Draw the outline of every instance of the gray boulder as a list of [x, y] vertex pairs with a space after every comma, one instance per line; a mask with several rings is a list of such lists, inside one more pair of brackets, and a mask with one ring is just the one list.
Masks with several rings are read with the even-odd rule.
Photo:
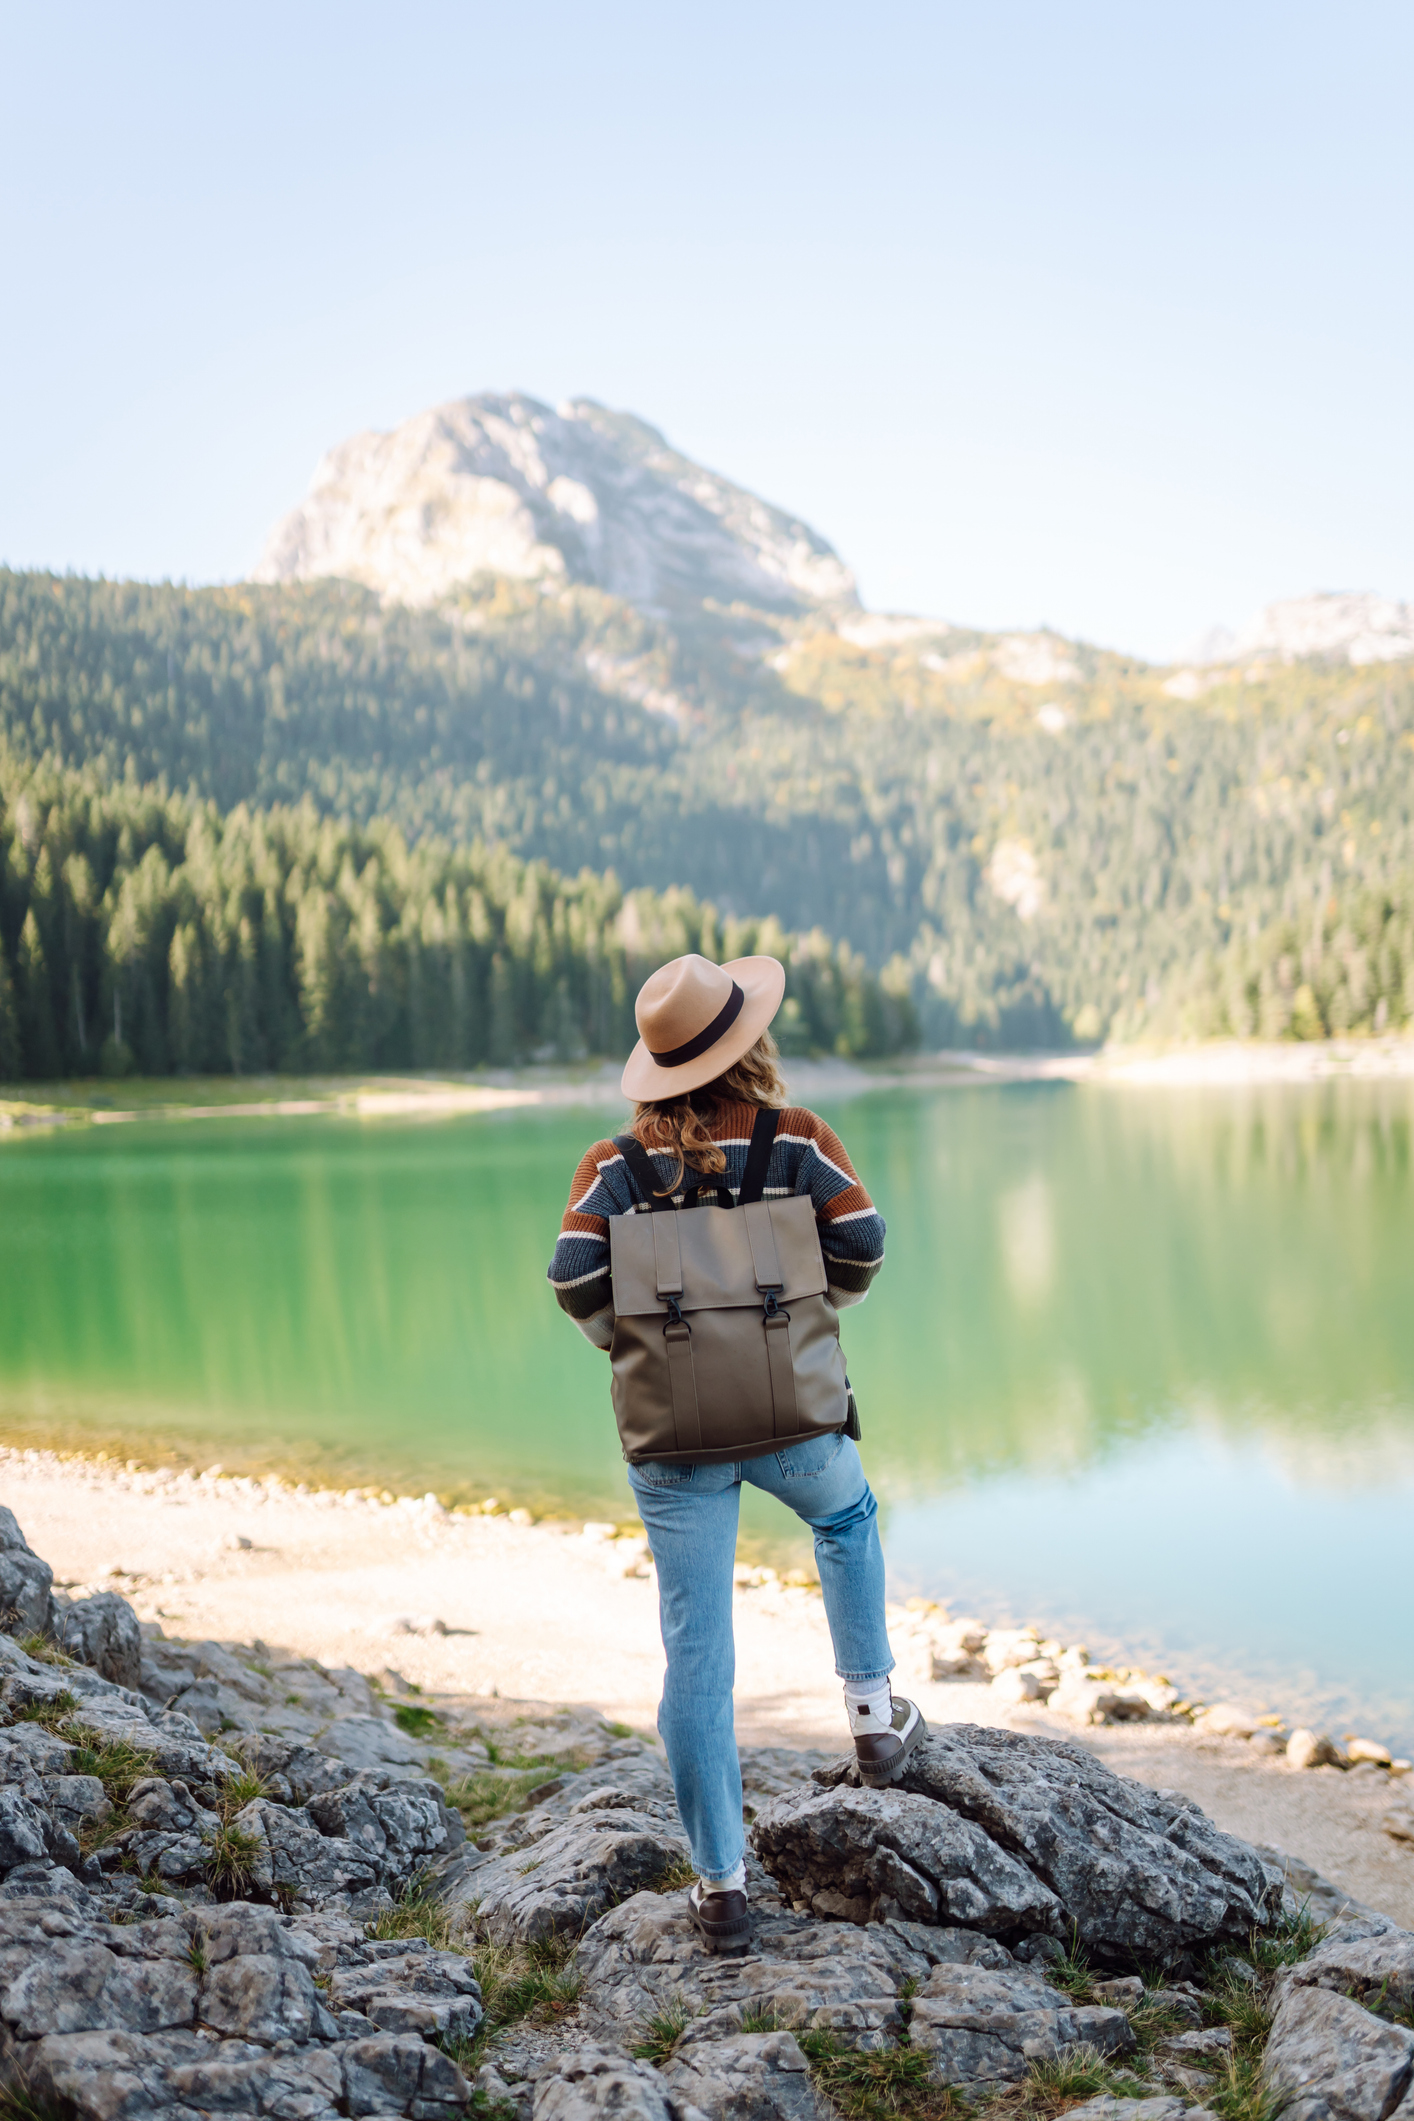
[[1034, 1930], [1060, 1931], [1062, 1910], [1056, 1896], [978, 1826], [949, 1807], [912, 1792], [843, 1787], [832, 1791], [808, 1790], [769, 1802], [752, 1826], [752, 1844], [766, 1868], [787, 1891], [796, 1910], [862, 1923], [895, 1917], [979, 1928], [991, 1934], [1018, 1936]]
[[54, 1625], [55, 1638], [65, 1653], [112, 1683], [129, 1688], [138, 1689], [142, 1675], [142, 1641], [138, 1619], [131, 1605], [115, 1592], [102, 1592], [57, 1608]]
[[496, 1942], [535, 1942], [555, 1934], [577, 1935], [615, 1904], [657, 1880], [674, 1865], [688, 1861], [689, 1846], [681, 1834], [669, 1832], [659, 1820], [616, 1806], [589, 1810], [563, 1821], [547, 1820], [540, 1836], [472, 1869], [449, 1888], [448, 1904], [473, 1910], [477, 1931]]
[[598, 2121], [598, 2117], [612, 2115], [615, 2121], [704, 2121], [696, 2107], [676, 2097], [659, 2074], [646, 2064], [603, 2048], [585, 2046], [558, 2058], [553, 2073], [544, 2075], [537, 2084], [532, 2111], [533, 2121]]
[[1263, 2064], [1263, 2084], [1280, 2107], [1283, 2121], [1386, 2121], [1397, 2113], [1404, 2117], [1406, 2096], [1414, 2083], [1414, 2032], [1381, 2021], [1353, 1999], [1318, 1987], [1289, 1987], [1276, 2013]]
[[696, 2108], [713, 2121], [834, 2121], [834, 2107], [815, 2090], [806, 2058], [793, 2035], [784, 2031], [738, 2035], [724, 2039], [704, 2038], [690, 2027], [669, 2062], [658, 2071], [666, 2093], [678, 2105]]
[[[937, 1895], [936, 1916], [1007, 1938], [1042, 1929], [1058, 1936], [1075, 1929], [1088, 1952], [1105, 1964], [1174, 1959], [1185, 1951], [1243, 1939], [1279, 1905], [1280, 1880], [1247, 1845], [1221, 1832], [1186, 1799], [1119, 1777], [1081, 1747], [1003, 1730], [956, 1725], [936, 1734], [919, 1748], [899, 1790], [862, 1791], [852, 1761], [817, 1775], [824, 1796], [785, 1796], [764, 1808], [751, 1830], [752, 1845], [785, 1892], [819, 1912], [861, 1919], [900, 1900], [901, 1890], [926, 1901], [926, 1887]], [[921, 1822], [920, 1799], [940, 1820], [931, 1837]]]
[[484, 2015], [480, 1989], [466, 1959], [455, 1953], [408, 1946], [394, 1948], [396, 1956], [371, 1958], [360, 1964], [337, 1967], [330, 1979], [330, 2001], [337, 2010], [356, 2012], [379, 2032], [416, 2033], [425, 2039], [472, 2039]]
[[52, 1569], [30, 1550], [13, 1512], [0, 1505], [0, 1630], [19, 1635], [32, 1634], [47, 1635], [53, 1623]]
[[252, 1897], [291, 1896], [314, 1908], [345, 1897], [369, 1895], [379, 1884], [379, 1866], [349, 1840], [322, 1836], [305, 1810], [284, 1807], [267, 1799], [256, 1799], [237, 1813], [232, 1824], [254, 1843], [248, 1890]]
[[1414, 2010], [1414, 1934], [1391, 1926], [1370, 1935], [1368, 1923], [1351, 1923], [1327, 1938], [1303, 1960], [1280, 1976], [1277, 1993], [1282, 1997], [1296, 1989], [1320, 1988], [1349, 1997], [1378, 2014], [1406, 2015]]
[[1087, 2044], [1106, 2056], [1127, 2054], [1137, 2044], [1125, 2012], [1109, 2006], [1082, 2007], [1020, 1966], [1006, 1973], [962, 1964], [935, 1967], [913, 2003], [909, 2029], [911, 2044], [929, 2053], [943, 2083], [978, 2091], [989, 2090], [1024, 2078], [1032, 2062], [1053, 2061], [1068, 2049]]
[[336, 1790], [311, 1796], [306, 1807], [310, 1818], [324, 1835], [348, 1840], [375, 1865], [379, 1876], [388, 1884], [401, 1883], [464, 1843], [465, 1829], [459, 1814], [449, 1810], [439, 1786], [431, 1781], [396, 1778], [385, 1771], [360, 1775]]

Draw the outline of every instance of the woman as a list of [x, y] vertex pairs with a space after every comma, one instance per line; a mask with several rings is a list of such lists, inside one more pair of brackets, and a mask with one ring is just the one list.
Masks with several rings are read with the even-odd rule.
[[[872, 1785], [897, 1781], [926, 1728], [916, 1706], [890, 1694], [891, 1654], [884, 1617], [884, 1572], [874, 1501], [854, 1443], [841, 1427], [777, 1449], [768, 1443], [733, 1463], [670, 1460], [630, 1463], [629, 1477], [655, 1558], [667, 1671], [658, 1721], [698, 1876], [689, 1893], [691, 1917], [711, 1950], [743, 1949], [749, 1937], [740, 1772], [733, 1727], [733, 1576], [741, 1483], [748, 1482], [783, 1501], [812, 1528], [823, 1597], [862, 1780]], [[680, 1205], [699, 1179], [724, 1206], [740, 1197], [754, 1124], [762, 1107], [786, 1107], [777, 1049], [768, 1028], [784, 995], [784, 968], [768, 956], [741, 959], [720, 967], [694, 954], [665, 965], [644, 984], [635, 1006], [640, 1039], [623, 1072], [623, 1090], [637, 1105], [631, 1136], [647, 1152], [648, 1164], [609, 1141], [596, 1142], [578, 1166], [549, 1274], [559, 1302], [594, 1346], [610, 1351], [616, 1329], [609, 1221], [654, 1207], [629, 1166], [656, 1176], [658, 1197]], [[781, 1110], [765, 1172], [764, 1199], [807, 1196], [813, 1204], [830, 1301], [837, 1309], [862, 1301], [882, 1262], [884, 1225], [833, 1130], [808, 1109]]]

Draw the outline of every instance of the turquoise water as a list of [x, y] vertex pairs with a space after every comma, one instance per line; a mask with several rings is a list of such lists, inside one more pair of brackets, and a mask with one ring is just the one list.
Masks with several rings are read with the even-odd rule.
[[[846, 1316], [845, 1333], [896, 1591], [940, 1595], [991, 1617], [1034, 1618], [1101, 1651], [1124, 1648], [1186, 1684], [1414, 1743], [1410, 1639], [1414, 1594], [1414, 1217], [1408, 1084], [1181, 1092], [1045, 1084], [870, 1093], [829, 1110], [889, 1221], [889, 1262], [868, 1304]], [[0, 1422], [7, 1437], [253, 1467], [625, 1518], [632, 1513], [608, 1406], [606, 1364], [558, 1313], [542, 1279], [572, 1169], [604, 1119], [563, 1109], [429, 1123], [321, 1118], [143, 1124], [6, 1140], [0, 1147]], [[743, 1534], [756, 1548], [788, 1545], [789, 1526], [751, 1497]]]

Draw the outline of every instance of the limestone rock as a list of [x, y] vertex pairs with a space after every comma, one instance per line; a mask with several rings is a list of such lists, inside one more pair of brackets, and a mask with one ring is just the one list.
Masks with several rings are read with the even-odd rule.
[[466, 1959], [455, 1953], [408, 1946], [391, 1957], [373, 1957], [363, 1964], [336, 1968], [330, 1979], [330, 2000], [336, 2009], [357, 2011], [381, 2032], [416, 2033], [427, 2039], [472, 2039], [483, 2016], [480, 1988]]
[[768, 2014], [778, 2027], [831, 2032], [851, 2046], [867, 2048], [890, 2044], [901, 2030], [900, 1996], [925, 1982], [937, 1964], [975, 1964], [1007, 1971], [1015, 1964], [1004, 1948], [973, 1932], [900, 1921], [845, 1928], [786, 1911], [771, 1894], [754, 1895], [751, 1949], [741, 1958], [709, 1955], [688, 1918], [684, 1894], [640, 1893], [605, 1915], [588, 1930], [575, 1953], [584, 2011], [593, 2026], [620, 2039], [677, 1999], [694, 2015], [696, 2032], [703, 2038], [726, 2038], [741, 2033], [747, 2014]]
[[559, 2058], [552, 2074], [545, 2075], [537, 2085], [532, 2109], [533, 2121], [592, 2121], [592, 2117], [612, 2115], [615, 2121], [705, 2121], [696, 2107], [675, 2097], [660, 2076], [650, 2066], [604, 2048], [585, 2046]]
[[737, 2035], [723, 2039], [703, 2038], [690, 2027], [668, 2064], [659, 2069], [660, 2079], [676, 2105], [697, 2108], [712, 2121], [834, 2121], [831, 2104], [814, 2090], [806, 2058], [793, 2035], [784, 2031]]
[[439, 1786], [429, 1780], [396, 1779], [385, 1772], [359, 1775], [340, 1788], [308, 1798], [307, 1813], [324, 1836], [346, 1839], [372, 1862], [385, 1883], [402, 1882], [464, 1842], [466, 1833], [459, 1814], [449, 1811]]
[[341, 1761], [353, 1773], [390, 1767], [421, 1766], [421, 1752], [417, 1744], [393, 1724], [373, 1715], [351, 1714], [337, 1717], [321, 1734], [318, 1740], [319, 1749]]
[[914, 1791], [844, 1788], [779, 1799], [764, 1809], [751, 1828], [752, 1846], [795, 1905], [821, 1915], [862, 1922], [894, 1916], [968, 1926], [1003, 1935], [1059, 1928], [1060, 1905], [1053, 1893], [971, 1819]]
[[1292, 1732], [1285, 1749], [1288, 1764], [1297, 1770], [1310, 1769], [1326, 1765], [1345, 1766], [1345, 1756], [1328, 1735], [1315, 1733], [1303, 1727]]
[[1390, 2015], [1414, 2012], [1414, 1934], [1391, 1925], [1375, 1935], [1361, 1934], [1369, 1925], [1352, 1922], [1326, 1938], [1304, 1959], [1282, 1974], [1276, 1987], [1282, 1997], [1297, 1989], [1319, 1988], [1352, 1998], [1371, 2010]]
[[142, 1674], [142, 1641], [137, 1617], [131, 1605], [115, 1592], [101, 1592], [61, 1607], [56, 1616], [55, 1635], [62, 1648], [70, 1656], [119, 1686], [138, 1688]]
[[236, 1815], [233, 1825], [257, 1844], [251, 1871], [251, 1890], [261, 1895], [291, 1892], [317, 1907], [339, 1896], [368, 1894], [380, 1882], [377, 1865], [349, 1840], [321, 1836], [306, 1811], [283, 1807], [266, 1799], [255, 1799]]
[[1206, 1707], [1194, 1720], [1194, 1728], [1209, 1735], [1251, 1739], [1259, 1730], [1258, 1718], [1233, 1703], [1219, 1702]]
[[47, 1817], [32, 1800], [14, 1788], [0, 1788], [0, 1877], [20, 1866], [44, 1860], [47, 1853]]
[[1032, 2062], [1057, 2059], [1066, 2048], [1089, 2044], [1105, 2055], [1122, 2055], [1133, 2049], [1136, 2040], [1124, 2011], [1111, 2007], [1081, 2007], [1022, 1967], [1005, 1973], [971, 1966], [936, 1966], [914, 2001], [909, 2026], [911, 2044], [931, 2054], [937, 2074], [945, 2084], [983, 2091], [1023, 2078]]
[[52, 1569], [30, 1550], [14, 1514], [0, 1505], [0, 1629], [18, 1634], [49, 1634], [53, 1621]]
[[576, 1817], [553, 1823], [542, 1836], [478, 1867], [447, 1896], [454, 1907], [474, 1902], [477, 1929], [496, 1942], [536, 1941], [554, 1934], [575, 1935], [613, 1905], [689, 1859], [688, 1844], [681, 1834], [669, 1832], [660, 1821], [617, 1805], [583, 1811]]
[[823, 603], [856, 604], [853, 578], [830, 547], [809, 527], [680, 455], [647, 423], [580, 398], [553, 409], [520, 393], [462, 398], [413, 416], [391, 433], [354, 435], [321, 460], [304, 502], [275, 526], [253, 578], [270, 582], [342, 575], [408, 602], [424, 602], [486, 570], [532, 581], [590, 583], [652, 611], [712, 600], [796, 610]]
[[1414, 2032], [1381, 2021], [1353, 2000], [1320, 1987], [1289, 1987], [1276, 2014], [1263, 2063], [1263, 2084], [1281, 2105], [1283, 2121], [1384, 2121], [1400, 2107], [1414, 2080]]
[[[918, 1749], [898, 1790], [862, 1791], [848, 1759], [816, 1779], [833, 1785], [827, 1798], [780, 1798], [754, 1823], [751, 1839], [766, 1866], [793, 1898], [806, 1898], [817, 1913], [863, 1913], [906, 1890], [917, 1895], [914, 1876], [933, 1888], [946, 1918], [1005, 1937], [1039, 1929], [1061, 1936], [1074, 1924], [1083, 1943], [1099, 1960], [1162, 1959], [1224, 1941], [1240, 1941], [1273, 1910], [1278, 1882], [1251, 1848], [1215, 1828], [1202, 1812], [1181, 1798], [1117, 1776], [1083, 1748], [1003, 1730], [956, 1724], [934, 1734]], [[993, 1902], [960, 1898], [929, 1852], [925, 1828], [901, 1832], [901, 1806], [915, 1819], [920, 1798], [933, 1811], [938, 1847], [967, 1850], [979, 1866], [989, 1845], [1000, 1868], [977, 1873], [998, 1880]]]

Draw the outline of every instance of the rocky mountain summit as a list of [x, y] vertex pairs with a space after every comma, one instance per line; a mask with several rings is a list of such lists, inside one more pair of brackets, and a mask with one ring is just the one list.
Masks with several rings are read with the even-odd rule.
[[1414, 605], [1366, 592], [1318, 592], [1270, 603], [1237, 632], [1217, 626], [1195, 644], [1187, 660], [1205, 665], [1268, 657], [1287, 663], [1309, 658], [1355, 666], [1404, 659], [1414, 654]]
[[483, 572], [554, 584], [585, 583], [601, 588], [647, 612], [663, 615], [713, 602], [787, 611], [857, 604], [853, 577], [829, 545], [807, 525], [676, 452], [655, 428], [582, 397], [553, 408], [521, 393], [487, 394], [456, 400], [420, 413], [388, 433], [365, 432], [347, 439], [321, 459], [305, 500], [276, 525], [253, 576], [257, 581], [282, 582], [329, 576], [351, 578], [407, 603], [426, 603]]
[[0, 1922], [0, 2107], [11, 2121], [190, 2121], [223, 2113], [312, 2121], [362, 2115], [452, 2121], [469, 2111], [503, 2121], [875, 2121], [927, 2121], [992, 2104], [1000, 2118], [1160, 2121], [1283, 2113], [1295, 2121], [1414, 2121], [1414, 1936], [1308, 1875], [1221, 1832], [1185, 1798], [1116, 1777], [1079, 1744], [957, 1724], [932, 1736], [897, 1790], [861, 1789], [852, 1762], [768, 1747], [742, 1753], [754, 1936], [740, 1957], [709, 1956], [685, 1915], [688, 1850], [660, 1749], [587, 1710], [522, 1713], [503, 1703], [425, 1697], [390, 1671], [378, 1683], [267, 1648], [171, 1642], [112, 1592], [63, 1601], [8, 1510], [0, 1515]]

